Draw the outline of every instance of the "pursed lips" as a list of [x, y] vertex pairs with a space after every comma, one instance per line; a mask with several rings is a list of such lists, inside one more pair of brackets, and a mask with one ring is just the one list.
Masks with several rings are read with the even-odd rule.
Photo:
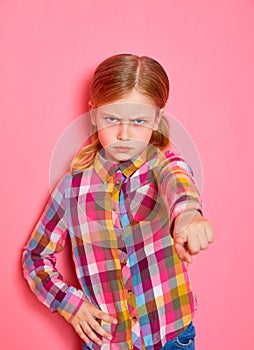
[[132, 148], [124, 146], [117, 146], [113, 147], [118, 151], [121, 152], [127, 152], [131, 150], [132, 150]]

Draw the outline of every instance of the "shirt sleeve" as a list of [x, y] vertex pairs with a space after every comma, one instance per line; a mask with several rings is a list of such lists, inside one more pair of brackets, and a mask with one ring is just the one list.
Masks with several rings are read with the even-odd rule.
[[27, 280], [30, 287], [40, 301], [49, 308], [52, 313], [58, 311], [69, 323], [84, 301], [84, 295], [83, 291], [70, 286], [63, 282], [63, 277], [56, 268], [56, 253], [60, 252], [64, 247], [68, 231], [66, 220], [65, 185], [65, 177], [63, 177], [55, 188], [48, 201], [35, 227], [27, 244], [24, 248], [22, 260], [24, 275]]
[[169, 210], [170, 220], [170, 233], [172, 234], [173, 231], [175, 218], [181, 213], [192, 210], [196, 210], [202, 214], [203, 207], [201, 195], [199, 190], [192, 170], [190, 166], [180, 154], [170, 150], [164, 156], [162, 161], [160, 162], [158, 176], [158, 182], [164, 199]]

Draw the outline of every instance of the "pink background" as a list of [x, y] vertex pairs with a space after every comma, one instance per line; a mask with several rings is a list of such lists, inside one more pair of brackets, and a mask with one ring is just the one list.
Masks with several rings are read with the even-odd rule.
[[[58, 140], [70, 123], [87, 111], [88, 83], [94, 69], [104, 58], [117, 53], [128, 52], [151, 56], [160, 61], [167, 71], [171, 82], [171, 93], [166, 110], [176, 117], [186, 128], [195, 142], [203, 162], [204, 180], [203, 198], [205, 216], [212, 221], [216, 235], [215, 243], [205, 252], [196, 257], [190, 271], [194, 287], [198, 295], [199, 307], [195, 320], [197, 331], [197, 350], [249, 349], [254, 322], [253, 273], [254, 269], [253, 258], [253, 163], [254, 107], [253, 103], [254, 79], [254, 1], [249, 0], [179, 1], [155, 0], [130, 1], [68, 0], [57, 1], [1, 0], [0, 5], [0, 34], [1, 162], [1, 243], [1, 349], [45, 350], [45, 343], [54, 349], [80, 350], [80, 342], [72, 328], [57, 314], [52, 315], [32, 294], [22, 276], [20, 265], [21, 251], [41, 211], [49, 193], [49, 173], [51, 158]], [[59, 266], [68, 280], [73, 281], [68, 247], [60, 259]]]

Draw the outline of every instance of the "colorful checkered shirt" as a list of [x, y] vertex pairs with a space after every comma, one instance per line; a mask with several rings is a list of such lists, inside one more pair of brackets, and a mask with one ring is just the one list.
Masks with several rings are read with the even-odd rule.
[[[108, 349], [159, 350], [170, 340], [174, 338], [188, 326], [192, 319], [194, 311], [194, 299], [185, 263], [180, 261], [174, 250], [172, 235], [173, 223], [176, 216], [187, 210], [202, 210], [201, 198], [190, 167], [180, 155], [171, 149], [163, 153], [153, 147], [148, 147], [143, 153], [135, 158], [118, 164], [105, 159], [103, 149], [96, 154], [93, 165], [84, 170], [66, 173], [56, 186], [24, 250], [23, 259], [24, 273], [31, 288], [42, 303], [49, 307], [52, 312], [57, 311], [69, 322], [77, 312], [86, 298], [104, 312], [118, 318], [118, 325], [112, 325], [101, 320], [101, 325], [114, 337], [111, 341], [104, 339], [101, 347], [91, 342], [90, 349]], [[56, 267], [56, 254], [62, 250], [65, 244], [67, 235], [71, 238], [76, 273], [80, 283], [80, 289], [67, 285]]]

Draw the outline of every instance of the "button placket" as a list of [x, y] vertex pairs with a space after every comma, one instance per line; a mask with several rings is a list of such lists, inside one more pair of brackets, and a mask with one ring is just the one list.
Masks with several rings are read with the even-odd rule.
[[[122, 272], [124, 281], [125, 289], [125, 294], [126, 298], [125, 300], [127, 308], [129, 312], [130, 322], [131, 320], [132, 326], [133, 327], [137, 327], [138, 325], [137, 323], [138, 321], [136, 305], [136, 299], [131, 281], [130, 267], [128, 266], [128, 262], [127, 258], [124, 258], [121, 263], [122, 267]], [[117, 171], [115, 174], [114, 184], [115, 188], [115, 191], [119, 190], [118, 195], [120, 195], [121, 187], [124, 180], [123, 179], [122, 173]], [[118, 202], [119, 208], [118, 206], [120, 212], [122, 206]], [[125, 280], [126, 275], [127, 276], [128, 276], [127, 280]]]
[[119, 197], [121, 186], [122, 178], [122, 174], [120, 170], [117, 170], [115, 173], [113, 181], [114, 181], [114, 188], [112, 194], [112, 208], [114, 212], [118, 211], [119, 207]]

